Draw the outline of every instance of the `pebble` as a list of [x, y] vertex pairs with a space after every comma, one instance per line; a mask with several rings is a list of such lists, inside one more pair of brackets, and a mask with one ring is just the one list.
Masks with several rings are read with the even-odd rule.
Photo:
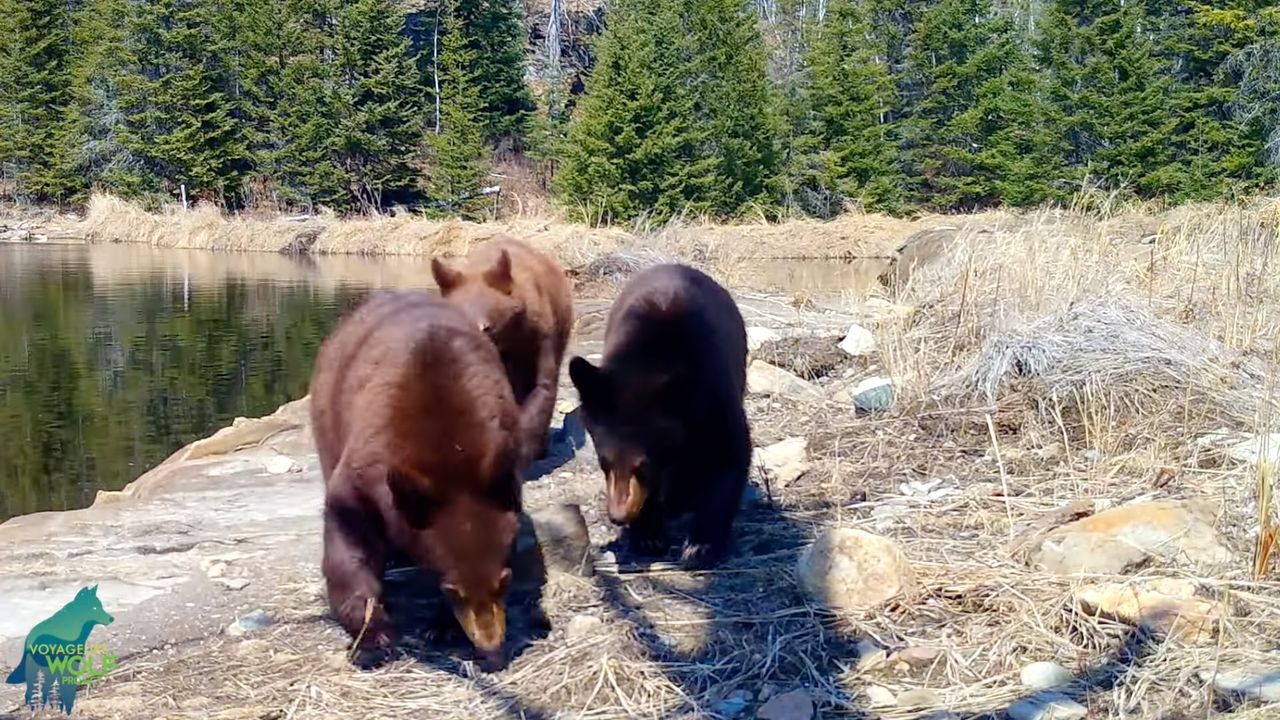
[[738, 717], [744, 712], [752, 696], [750, 692], [743, 690], [735, 690], [726, 697], [713, 706], [712, 710], [715, 714], [726, 717]]
[[869, 685], [864, 688], [864, 694], [868, 697], [869, 707], [874, 708], [896, 707], [897, 701], [892, 691], [882, 686], [876, 685]]
[[1086, 707], [1064, 695], [1056, 693], [1047, 693], [1038, 695], [1016, 702], [1007, 709], [1007, 713], [1010, 720], [1082, 720], [1087, 717], [1088, 711]]
[[228, 568], [227, 563], [218, 561], [210, 565], [207, 571], [208, 578], [221, 578], [226, 572]]
[[896, 702], [899, 707], [913, 707], [920, 708], [935, 707], [941, 705], [942, 701], [939, 695], [935, 692], [927, 688], [919, 688], [905, 691], [897, 696]]
[[268, 627], [274, 624], [275, 620], [262, 609], [257, 609], [241, 617], [227, 627], [225, 631], [227, 635], [234, 636], [239, 636], [250, 632]]
[[233, 577], [229, 578], [221, 577], [214, 581], [229, 590], [236, 591], [242, 590], [251, 583], [248, 579], [241, 577]]
[[1071, 672], [1059, 664], [1051, 661], [1038, 661], [1026, 665], [1020, 672], [1020, 681], [1026, 687], [1036, 690], [1043, 690], [1070, 683], [1074, 678]]
[[875, 338], [869, 329], [855, 323], [850, 325], [845, 336], [837, 346], [850, 356], [857, 357], [873, 353], [876, 348]]
[[911, 646], [897, 652], [891, 659], [895, 661], [900, 661], [914, 667], [926, 666], [934, 662], [942, 652], [938, 648], [922, 646]]
[[761, 720], [810, 720], [814, 714], [814, 704], [809, 692], [803, 689], [798, 689], [773, 697], [757, 711], [757, 718]]
[[267, 460], [265, 465], [268, 473], [273, 475], [284, 474], [301, 471], [301, 467], [292, 458], [282, 455], [276, 455]]

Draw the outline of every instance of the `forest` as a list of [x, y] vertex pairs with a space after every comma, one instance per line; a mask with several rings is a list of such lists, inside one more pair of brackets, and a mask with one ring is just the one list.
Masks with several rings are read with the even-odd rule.
[[493, 171], [498, 160], [523, 167], [571, 219], [595, 223], [659, 221], [682, 215], [724, 219], [797, 215], [829, 217], [851, 207], [897, 214], [1069, 202], [1085, 189], [1170, 203], [1246, 195], [1270, 189], [1280, 169], [1280, 6], [1261, 0], [616, 0], [582, 11], [551, 0], [0, 0], [0, 198], [16, 203], [76, 205], [94, 191], [116, 194], [153, 206], [183, 198], [239, 209], [369, 212], [400, 206], [421, 212], [479, 217], [490, 211], [481, 189], [503, 184]]

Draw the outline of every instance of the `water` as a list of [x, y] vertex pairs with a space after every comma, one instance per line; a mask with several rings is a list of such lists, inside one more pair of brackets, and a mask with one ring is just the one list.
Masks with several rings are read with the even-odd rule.
[[117, 490], [182, 447], [229, 424], [237, 416], [267, 415], [284, 402], [306, 395], [315, 350], [339, 317], [374, 287], [430, 287], [429, 267], [425, 259], [380, 260], [352, 258], [298, 260], [281, 256], [170, 251], [133, 246], [0, 245], [0, 520], [23, 513], [84, 507], [92, 502], [98, 489]]

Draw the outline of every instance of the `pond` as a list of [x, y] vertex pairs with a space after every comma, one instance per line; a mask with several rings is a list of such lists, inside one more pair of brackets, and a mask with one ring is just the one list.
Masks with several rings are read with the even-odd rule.
[[315, 351], [342, 314], [376, 287], [431, 287], [429, 263], [424, 259], [379, 260], [355, 257], [296, 259], [283, 256], [174, 251], [123, 245], [0, 245], [0, 521], [17, 514], [84, 507], [92, 502], [98, 489], [117, 490], [182, 447], [229, 424], [236, 417], [266, 415], [283, 403], [306, 394]]

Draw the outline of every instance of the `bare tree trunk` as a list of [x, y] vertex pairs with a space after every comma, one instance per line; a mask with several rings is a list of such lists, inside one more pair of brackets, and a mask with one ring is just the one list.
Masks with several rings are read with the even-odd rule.
[[560, 78], [561, 65], [560, 61], [561, 53], [561, 32], [560, 28], [561, 8], [561, 0], [550, 0], [550, 15], [548, 23], [547, 38], [548, 68], [552, 78], [556, 80]]
[[434, 133], [438, 135], [441, 131], [441, 104], [439, 56], [438, 50], [439, 44], [440, 14], [442, 3], [437, 8], [433, 32], [433, 44], [432, 51], [434, 95]]

